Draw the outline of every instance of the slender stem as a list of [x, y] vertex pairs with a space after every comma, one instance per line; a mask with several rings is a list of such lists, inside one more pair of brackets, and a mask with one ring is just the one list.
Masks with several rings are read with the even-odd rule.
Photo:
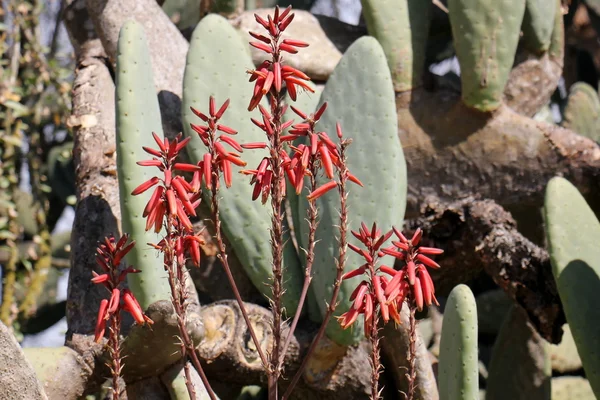
[[337, 299], [341, 286], [346, 261], [347, 243], [348, 218], [347, 191], [346, 187], [348, 172], [345, 150], [350, 141], [342, 141], [340, 149], [340, 161], [341, 167], [338, 172], [339, 181], [338, 188], [340, 195], [340, 223], [339, 230], [340, 234], [339, 241], [339, 253], [336, 262], [336, 277], [334, 282], [333, 291], [327, 310], [322, 323], [309, 348], [300, 366], [289, 385], [283, 396], [283, 400], [288, 399], [297, 384], [311, 357], [324, 334], [329, 321], [335, 311], [337, 304]]
[[212, 218], [216, 233], [215, 233], [217, 244], [219, 251], [219, 258], [224, 269], [242, 315], [245, 321], [249, 333], [253, 341], [264, 368], [268, 371], [269, 362], [263, 350], [253, 327], [250, 321], [247, 311], [228, 263], [228, 259], [222, 233], [220, 215], [220, 211], [218, 195], [218, 187], [220, 179], [219, 169], [216, 164], [216, 152], [213, 145], [211, 147], [212, 162], [211, 187], [211, 192]]
[[373, 320], [369, 337], [370, 342], [372, 346], [371, 359], [372, 372], [371, 377], [371, 400], [376, 400], [380, 399], [379, 386], [379, 378], [381, 371], [382, 367], [380, 361], [379, 329], [378, 325], [379, 315], [379, 311], [374, 311], [373, 316]]
[[[317, 224], [318, 211], [314, 201], [310, 201], [308, 210], [307, 210], [309, 222], [308, 249], [306, 255], [305, 277], [298, 307], [295, 314], [289, 331], [281, 351], [281, 355], [279, 359], [279, 368], [282, 367], [289, 345], [293, 336], [304, 305], [305, 301], [312, 278], [311, 272], [314, 261], [315, 236], [318, 223]], [[310, 179], [310, 192], [314, 191], [317, 186], [316, 179], [316, 175], [318, 171], [314, 161], [314, 157], [311, 157], [310, 164], [310, 170], [311, 174]]]
[[121, 391], [119, 383], [121, 368], [120, 343], [119, 341], [120, 335], [120, 312], [116, 312], [111, 315], [111, 322], [109, 338], [109, 350], [111, 358], [112, 388], [113, 400], [119, 400]]
[[416, 344], [417, 338], [416, 323], [416, 319], [415, 315], [416, 311], [416, 307], [409, 297], [408, 302], [410, 310], [409, 337], [409, 353], [408, 355], [409, 367], [408, 371], [406, 375], [408, 382], [408, 387], [407, 400], [412, 400], [415, 398], [416, 380]]
[[[283, 105], [284, 97], [279, 92], [277, 96], [272, 96], [271, 103], [271, 113], [273, 121], [273, 134], [270, 138], [270, 161], [273, 174], [271, 185], [272, 226], [271, 230], [272, 262], [273, 280], [272, 289], [273, 297], [272, 301], [273, 323], [272, 329], [273, 333], [273, 341], [269, 374], [269, 400], [278, 400], [278, 379], [281, 373], [279, 362], [281, 351], [281, 329], [283, 285], [283, 270], [282, 266], [283, 256], [283, 241], [282, 210], [283, 196], [282, 185], [284, 176], [281, 164], [281, 152], [283, 148], [280, 138], [282, 131]], [[277, 54], [273, 59], [278, 61]]]
[[173, 217], [168, 215], [166, 225], [166, 238], [167, 245], [165, 251], [165, 265], [168, 273], [168, 277], [174, 309], [176, 314], [180, 333], [182, 358], [184, 361], [184, 370], [186, 378], [186, 385], [190, 399], [196, 399], [196, 395], [191, 376], [191, 372], [189, 366], [186, 362], [189, 356], [200, 377], [211, 400], [217, 400], [216, 396], [205, 374], [197, 356], [193, 342], [187, 331], [186, 322], [186, 306], [185, 302], [186, 298], [184, 263], [178, 263], [176, 258], [175, 247], [173, 241]]

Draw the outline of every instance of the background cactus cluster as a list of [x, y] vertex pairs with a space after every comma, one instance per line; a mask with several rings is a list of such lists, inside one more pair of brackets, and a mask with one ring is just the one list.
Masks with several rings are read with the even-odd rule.
[[[520, 241], [543, 252], [544, 270], [535, 270], [522, 290], [510, 275], [494, 276], [486, 265], [472, 271], [454, 260], [473, 258], [495, 233], [477, 226], [475, 245], [462, 247], [451, 236], [467, 230], [465, 212], [449, 205], [444, 214], [452, 223], [432, 225], [423, 238], [445, 250], [440, 275], [433, 275], [441, 305], [418, 314], [417, 398], [422, 399], [600, 399], [600, 319], [593, 300], [600, 287], [598, 171], [600, 50], [585, 41], [585, 35], [600, 28], [600, 6], [597, 1], [523, 0], [480, 1], [362, 0], [362, 26], [342, 26], [297, 10], [302, 41], [330, 41], [326, 61], [313, 52], [306, 56], [336, 67], [308, 70], [315, 93], [301, 92], [295, 106], [309, 115], [325, 102], [329, 105], [317, 128], [334, 136], [337, 121], [351, 140], [348, 168], [363, 182], [365, 188], [350, 187], [350, 227], [376, 222], [379, 227], [404, 226], [408, 232], [434, 214], [436, 202], [448, 204], [457, 199], [489, 199], [514, 214], [512, 232], [521, 232]], [[136, 162], [144, 158], [142, 146], [153, 145], [151, 133], [172, 138], [179, 130], [192, 139], [183, 158], [195, 164], [206, 150], [189, 123], [198, 123], [190, 107], [206, 111], [209, 97], [231, 102], [222, 122], [238, 131], [243, 143], [264, 140], [247, 109], [252, 93], [246, 72], [260, 62], [247, 44], [253, 11], [265, 16], [275, 4], [310, 9], [312, 1], [262, 1], [144, 0], [141, 4], [160, 17], [145, 20], [141, 11], [109, 1], [66, 1], [68, 11], [87, 9], [101, 41], [97, 67], [113, 73], [85, 79], [115, 81], [108, 101], [113, 117], [99, 121], [93, 110], [72, 114], [67, 139], [36, 147], [45, 123], [57, 131], [67, 126], [65, 112], [49, 122], [48, 109], [35, 111], [45, 97], [38, 91], [1, 95], [3, 127], [0, 151], [0, 260], [4, 282], [0, 318], [17, 336], [42, 331], [67, 314], [69, 326], [66, 345], [58, 348], [24, 348], [24, 357], [0, 325], [0, 360], [8, 348], [36, 373], [21, 377], [43, 383], [34, 398], [92, 398], [103, 399], [106, 353], [101, 347], [84, 346], [89, 331], [80, 308], [93, 306], [94, 291], [85, 285], [92, 273], [72, 263], [67, 311], [51, 290], [67, 261], [96, 243], [81, 244], [81, 232], [125, 232], [138, 242], [126, 261], [144, 272], [129, 275], [127, 284], [156, 325], [154, 332], [126, 325], [123, 348], [131, 361], [123, 371], [130, 399], [152, 398], [142, 387], [153, 378], [166, 399], [186, 398], [185, 380], [175, 344], [168, 342], [178, 331], [164, 305], [171, 299], [166, 274], [155, 249], [142, 244], [158, 241], [141, 214], [150, 196], [130, 196], [133, 189], [150, 177]], [[195, 284], [190, 328], [211, 378], [226, 384], [217, 389], [220, 398], [266, 398], [255, 350], [234, 340], [247, 336], [228, 291], [204, 282], [219, 266], [210, 243], [203, 247], [203, 268], [190, 272]], [[250, 201], [253, 189], [246, 176], [234, 172], [232, 188], [220, 190], [221, 217], [237, 279], [248, 281], [244, 294], [258, 326], [263, 322], [271, 278], [270, 207]], [[368, 362], [362, 325], [345, 330], [332, 318], [314, 361], [308, 366], [297, 398], [367, 398], [365, 372], [349, 366]], [[324, 316], [334, 283], [339, 196], [332, 192], [316, 200], [319, 216], [312, 283], [295, 348], [301, 348]], [[289, 189], [285, 207], [286, 244], [284, 250], [285, 315], [290, 319], [296, 311], [304, 278], [308, 199], [306, 188], [299, 196]], [[383, 329], [384, 398], [395, 398], [405, 387], [407, 324]], [[101, 157], [116, 168], [94, 170], [84, 177], [87, 131], [108, 122], [114, 131], [113, 149], [103, 149]], [[76, 220], [86, 221], [86, 203], [92, 197], [113, 214], [115, 222], [93, 217], [75, 233], [51, 234], [59, 213], [77, 196]], [[556, 320], [549, 321], [565, 331], [557, 338], [546, 332], [523, 291], [543, 292], [545, 275], [555, 284]], [[186, 45], [184, 60], [157, 50], [155, 30]], [[24, 138], [36, 152], [27, 156], [33, 187], [30, 193], [21, 189], [18, 171], [26, 155], [19, 147]], [[351, 308], [350, 295], [358, 282], [352, 279], [343, 281], [336, 316]], [[456, 57], [461, 73], [432, 74], [438, 63]], [[87, 188], [89, 175], [110, 179], [119, 187]], [[80, 56], [93, 39], [81, 40], [71, 20], [68, 27]], [[48, 92], [66, 94], [57, 68], [43, 85], [59, 87]], [[79, 392], [60, 389], [62, 373], [72, 373]], [[208, 207], [203, 204], [195, 224], [211, 230]], [[242, 157], [251, 166], [258, 165], [265, 153], [245, 150]], [[19, 79], [25, 87], [32, 67], [23, 60]], [[182, 65], [166, 78], [161, 65]], [[346, 269], [356, 269], [359, 257], [350, 254]], [[229, 386], [224, 370], [239, 369]], [[306, 60], [290, 55], [291, 65], [306, 65]], [[381, 263], [392, 266], [395, 259], [386, 255]], [[295, 358], [285, 366], [293, 371], [299, 361]], [[16, 19], [24, 29], [34, 21]], [[79, 63], [76, 77], [89, 64]], [[0, 370], [0, 399], [4, 385]], [[298, 118], [289, 110], [285, 118]]]

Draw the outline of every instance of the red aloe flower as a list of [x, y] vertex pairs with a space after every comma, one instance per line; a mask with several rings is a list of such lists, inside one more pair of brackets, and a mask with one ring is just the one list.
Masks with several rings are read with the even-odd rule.
[[[366, 248], [361, 248], [349, 243], [350, 249], [362, 256], [365, 260], [365, 264], [343, 275], [343, 280], [364, 275], [368, 276], [357, 287], [349, 298], [354, 301], [349, 311], [339, 317], [341, 326], [345, 329], [352, 325], [361, 313], [365, 315], [365, 332], [368, 337], [370, 331], [373, 315], [376, 305], [385, 323], [391, 319], [400, 324], [400, 310], [405, 299], [410, 298], [418, 309], [422, 310], [424, 305], [438, 304], [435, 295], [434, 285], [426, 267], [439, 268], [440, 266], [428, 256], [442, 254], [443, 250], [435, 248], [418, 246], [422, 236], [422, 231], [417, 229], [410, 241], [396, 227], [384, 235], [378, 230], [375, 223], [370, 231], [363, 222], [358, 232], [351, 232]], [[405, 262], [404, 266], [399, 270], [383, 265], [376, 267], [378, 258], [386, 254], [391, 255]], [[394, 232], [400, 241], [392, 241], [393, 246], [387, 247], [382, 247]]]
[[385, 254], [391, 255], [405, 262], [405, 264], [400, 270], [386, 269], [386, 271], [392, 278], [388, 285], [386, 286], [384, 294], [387, 298], [388, 303], [394, 301], [400, 305], [406, 296], [410, 294], [410, 298], [414, 303], [419, 311], [422, 310], [424, 305], [429, 306], [433, 303], [439, 305], [435, 296], [435, 288], [431, 277], [426, 267], [438, 269], [441, 266], [429, 256], [442, 254], [443, 250], [436, 248], [418, 246], [422, 237], [422, 231], [419, 227], [409, 241], [398, 229], [393, 228], [394, 232], [400, 241], [392, 241], [393, 246], [384, 248], [380, 251]]
[[166, 137], [163, 142], [155, 133], [152, 134], [159, 148], [158, 150], [147, 147], [142, 147], [146, 152], [154, 156], [151, 160], [137, 161], [138, 165], [158, 168], [163, 174], [163, 178], [153, 177], [133, 190], [132, 195], [138, 195], [157, 185], [143, 212], [143, 216], [147, 218], [146, 231], [153, 227], [156, 233], [161, 231], [166, 214], [176, 219], [188, 229], [192, 230], [192, 225], [188, 216], [196, 216], [195, 208], [199, 205], [200, 196], [193, 191], [193, 187], [182, 176], [174, 176], [174, 170], [187, 171], [195, 171], [200, 168], [191, 164], [175, 163], [180, 151], [186, 146], [191, 138], [181, 139], [181, 133], [171, 143]]
[[[247, 163], [241, 159], [240, 154], [226, 149], [224, 145], [228, 145], [239, 153], [243, 152], [243, 146], [230, 136], [238, 134], [234, 129], [219, 123], [220, 120], [227, 109], [230, 102], [228, 98], [218, 110], [216, 108], [215, 99], [211, 96], [209, 100], [209, 116], [192, 107], [191, 111], [208, 125], [202, 125], [190, 124], [191, 128], [197, 133], [202, 141], [209, 151], [197, 165], [192, 182], [192, 186], [197, 192], [203, 180], [208, 189], [211, 189], [213, 183], [212, 181], [213, 171], [221, 173], [223, 175], [226, 187], [230, 187], [232, 183], [232, 164], [243, 167]], [[217, 131], [223, 132], [217, 137]]]
[[142, 324], [147, 323], [152, 324], [153, 322], [149, 317], [145, 316], [139, 304], [132, 293], [127, 289], [121, 290], [120, 285], [125, 279], [127, 274], [132, 273], [139, 273], [142, 272], [131, 267], [119, 271], [119, 265], [121, 261], [126, 255], [135, 245], [135, 240], [127, 244], [129, 237], [125, 234], [117, 242], [113, 236], [105, 238], [104, 242], [99, 245], [97, 249], [97, 262], [104, 272], [103, 274], [99, 274], [92, 270], [93, 277], [92, 282], [96, 284], [102, 284], [111, 293], [110, 300], [104, 298], [101, 302], [97, 318], [95, 333], [95, 341], [99, 342], [104, 335], [108, 321], [112, 316], [118, 314], [122, 310], [129, 312], [134, 318], [137, 323]]
[[[177, 255], [180, 263], [185, 261], [185, 252], [189, 253], [195, 265], [200, 266], [200, 253], [199, 246], [204, 243], [198, 234], [194, 235], [190, 217], [196, 216], [196, 208], [200, 205], [201, 197], [197, 175], [203, 173], [203, 164], [195, 165], [175, 162], [180, 152], [189, 143], [190, 137], [182, 140], [180, 134], [171, 142], [165, 138], [163, 142], [157, 135], [153, 135], [159, 149], [144, 147], [145, 151], [154, 156], [151, 160], [139, 161], [138, 165], [158, 168], [163, 174], [162, 178], [154, 177], [138, 186], [131, 194], [138, 195], [155, 186], [156, 187], [145, 208], [142, 215], [146, 218], [146, 230], [154, 229], [156, 233], [160, 232], [165, 223], [165, 218], [171, 218], [171, 237], [175, 238], [180, 236], [184, 238], [183, 243]], [[175, 171], [194, 172], [194, 178], [191, 183], [187, 182], [184, 177], [175, 175]], [[165, 240], [153, 247], [160, 249], [164, 246]]]
[[255, 13], [255, 19], [267, 32], [267, 36], [250, 31], [251, 36], [258, 41], [251, 41], [250, 45], [270, 55], [273, 59], [264, 61], [257, 69], [248, 71], [250, 75], [250, 82], [255, 82], [253, 95], [247, 110], [251, 111], [258, 106], [264, 95], [271, 92], [275, 95], [279, 94], [285, 86], [292, 100], [296, 101], [298, 87], [311, 92], [315, 92], [306, 82], [311, 80], [306, 74], [292, 67], [283, 64], [282, 52], [296, 54], [299, 48], [308, 47], [307, 43], [292, 39], [282, 39], [282, 34], [294, 18], [294, 13], [291, 13], [291, 5], [281, 12], [278, 5], [272, 18], [270, 14], [266, 20]]
[[357, 319], [360, 314], [364, 314], [365, 328], [365, 336], [370, 337], [379, 315], [387, 322], [391, 315], [396, 320], [395, 312], [390, 313], [390, 305], [384, 295], [388, 279], [381, 275], [381, 268], [377, 265], [380, 254], [380, 249], [393, 233], [391, 230], [384, 235], [374, 222], [370, 230], [363, 222], [358, 232], [352, 231], [353, 235], [363, 244], [364, 249], [352, 244], [348, 244], [350, 249], [364, 258], [365, 263], [357, 268], [344, 274], [342, 280], [362, 276], [366, 276], [353, 292], [350, 298], [353, 302], [349, 310], [338, 318], [343, 329], [350, 327]]

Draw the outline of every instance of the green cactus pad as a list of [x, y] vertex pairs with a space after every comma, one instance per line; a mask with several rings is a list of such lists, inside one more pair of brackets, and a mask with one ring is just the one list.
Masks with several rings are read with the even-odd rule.
[[571, 86], [566, 106], [564, 112], [563, 126], [581, 135], [597, 141], [600, 140], [600, 100], [594, 88], [585, 82], [578, 82]]
[[[253, 116], [258, 118], [259, 112], [249, 113], [247, 109], [251, 97], [253, 84], [248, 82], [247, 70], [252, 69], [253, 65], [246, 46], [236, 31], [226, 19], [216, 14], [210, 14], [201, 20], [193, 34], [187, 59], [183, 88], [183, 115], [185, 135], [193, 138], [187, 147], [191, 160], [200, 160], [207, 151], [200, 138], [190, 127], [190, 123], [198, 124], [203, 122], [190, 111], [190, 106], [203, 111], [208, 111], [209, 96], [213, 95], [219, 105], [229, 98], [231, 102], [222, 120], [224, 124], [239, 131], [237, 138], [241, 143], [266, 141], [266, 135], [249, 120]], [[258, 290], [266, 296], [271, 297], [271, 290], [268, 284], [272, 277], [272, 258], [269, 231], [271, 224], [270, 204], [262, 205], [260, 201], [251, 201], [253, 187], [249, 185], [249, 178], [234, 171], [232, 188], [220, 190], [220, 208], [223, 229], [246, 272]], [[286, 291], [283, 298], [283, 303], [289, 316], [296, 310], [304, 276], [292, 243], [288, 243], [284, 250], [284, 287]], [[248, 163], [247, 168], [256, 168], [267, 151], [246, 150], [241, 157]], [[210, 195], [205, 191], [205, 200], [210, 201]]]
[[426, 51], [426, 44], [429, 33], [429, 27], [431, 19], [431, 12], [433, 5], [430, 1], [416, 0], [362, 0], [363, 14], [367, 24], [369, 34], [377, 39], [384, 50], [392, 76], [395, 91], [401, 92], [409, 90], [420, 85], [421, 78], [424, 66]]
[[507, 315], [494, 345], [492, 357], [488, 371], [489, 375], [486, 384], [486, 400], [502, 400], [506, 399], [517, 400], [544, 400], [550, 398], [552, 373], [549, 355], [549, 345], [535, 330], [528, 321], [525, 311], [518, 306], [513, 305]]
[[600, 310], [594, 301], [600, 291], [600, 247], [598, 243], [600, 236], [600, 224], [595, 214], [575, 187], [564, 178], [556, 177], [550, 180], [546, 189], [544, 209], [546, 224], [546, 230], [550, 259], [558, 290], [570, 328], [583, 364], [584, 369], [596, 396], [600, 396]]
[[461, 69], [462, 95], [463, 102], [468, 106], [485, 112], [494, 110], [500, 106], [503, 93], [514, 59], [520, 34], [520, 29], [525, 10], [525, 0], [448, 0], [448, 5], [453, 34], [454, 44]]
[[[407, 189], [406, 166], [398, 131], [394, 92], [390, 73], [383, 50], [373, 37], [363, 37], [350, 46], [327, 82], [319, 103], [328, 102], [328, 107], [319, 124], [319, 129], [328, 132], [333, 141], [337, 141], [336, 122], [341, 123], [345, 138], [351, 138], [353, 142], [348, 149], [348, 169], [364, 183], [364, 189], [348, 182], [349, 229], [358, 229], [362, 221], [370, 226], [374, 221], [384, 231], [395, 225], [401, 228], [404, 216]], [[334, 259], [338, 257], [339, 193], [334, 190], [316, 200], [320, 215], [320, 222], [316, 233], [317, 243], [315, 247], [314, 279], [311, 286], [323, 315], [330, 300], [336, 273]], [[362, 322], [355, 324], [352, 329], [342, 330], [337, 320], [332, 319], [327, 328], [328, 337], [342, 346], [352, 344], [360, 340], [363, 334]], [[358, 277], [342, 282], [336, 316], [346, 312], [350, 306], [349, 296], [362, 279]], [[363, 263], [358, 255], [349, 250], [346, 270], [354, 269]], [[308, 236], [308, 224], [301, 220], [300, 242], [305, 248]], [[300, 198], [299, 215], [306, 215], [308, 204], [305, 191]], [[384, 257], [381, 262], [391, 266], [394, 260], [390, 257]], [[324, 177], [318, 177], [319, 185], [325, 182]]]
[[468, 286], [462, 284], [455, 287], [450, 294], [444, 312], [438, 371], [438, 380], [440, 400], [475, 400], [479, 399], [478, 372], [478, 336], [476, 303], [473, 294]]
[[523, 35], [523, 40], [526, 46], [532, 51], [539, 54], [546, 52], [550, 48], [551, 37], [554, 29], [555, 15], [557, 12], [561, 12], [556, 1], [552, 0], [526, 0], [526, 7], [522, 25]]
[[143, 272], [128, 275], [129, 286], [144, 309], [157, 300], [170, 299], [170, 290], [162, 260], [154, 249], [150, 248], [146, 243], [159, 243], [163, 234], [156, 234], [152, 231], [145, 232], [146, 221], [142, 213], [152, 193], [151, 189], [141, 195], [131, 196], [132, 191], [139, 185], [159, 173], [157, 169], [139, 166], [135, 162], [151, 158], [143, 151], [142, 146], [156, 147], [151, 132], [163, 137], [159, 105], [152, 74], [150, 55], [142, 25], [134, 21], [128, 21], [123, 24], [119, 36], [117, 54], [116, 89], [116, 133], [117, 165], [120, 199], [122, 232], [130, 234], [137, 244], [127, 256], [127, 262]]

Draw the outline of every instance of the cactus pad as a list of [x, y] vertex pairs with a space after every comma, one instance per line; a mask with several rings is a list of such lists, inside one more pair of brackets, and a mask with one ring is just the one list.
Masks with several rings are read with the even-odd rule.
[[438, 379], [440, 400], [475, 400], [479, 399], [478, 372], [478, 344], [477, 311], [474, 297], [469, 287], [461, 284], [455, 287], [450, 294], [444, 312], [438, 371]]
[[449, 13], [456, 52], [461, 68], [462, 94], [463, 102], [468, 106], [484, 112], [492, 111], [500, 106], [503, 93], [514, 59], [520, 34], [520, 29], [525, 10], [525, 0], [448, 0]]
[[142, 146], [153, 146], [152, 131], [163, 137], [159, 105], [152, 74], [150, 55], [142, 25], [134, 21], [127, 21], [123, 25], [119, 34], [116, 79], [116, 133], [117, 165], [120, 197], [122, 232], [130, 234], [137, 244], [127, 256], [127, 262], [143, 272], [138, 274], [128, 274], [128, 284], [143, 308], [147, 308], [153, 302], [170, 298], [170, 291], [162, 260], [154, 249], [150, 248], [146, 243], [158, 243], [162, 237], [151, 231], [145, 232], [146, 221], [141, 215], [152, 193], [150, 190], [136, 197], [130, 194], [138, 185], [154, 176], [157, 170], [137, 165], [137, 161], [148, 159], [148, 154], [143, 151]]
[[600, 310], [593, 300], [600, 291], [600, 247], [598, 243], [600, 236], [600, 224], [594, 213], [578, 190], [564, 178], [556, 177], [551, 179], [546, 188], [544, 210], [550, 259], [558, 290], [570, 328], [583, 364], [584, 369], [596, 396], [600, 396]]
[[[364, 183], [364, 189], [348, 182], [349, 228], [357, 228], [362, 221], [369, 225], [376, 221], [383, 231], [393, 225], [401, 226], [405, 212], [407, 184], [405, 161], [398, 134], [395, 98], [390, 72], [382, 48], [374, 38], [363, 37], [350, 46], [328, 81], [323, 92], [319, 103], [328, 102], [328, 107], [319, 124], [319, 129], [330, 133], [330, 137], [336, 141], [336, 122], [340, 122], [346, 138], [351, 138], [353, 142], [348, 149], [348, 169]], [[313, 268], [315, 278], [311, 286], [320, 307], [322, 316], [326, 311], [326, 302], [330, 301], [336, 271], [334, 261], [338, 254], [339, 194], [334, 190], [315, 200], [320, 213], [320, 222], [316, 233], [315, 260]], [[362, 328], [356, 325], [352, 329], [342, 330], [337, 321], [332, 319], [327, 329], [327, 336], [338, 344], [347, 345], [357, 342], [362, 336]], [[336, 316], [350, 308], [349, 296], [361, 278], [353, 278], [342, 283]], [[360, 258], [349, 250], [346, 270], [354, 269], [360, 265]], [[300, 232], [300, 242], [305, 248], [308, 236], [307, 222], [302, 221]], [[306, 215], [308, 202], [304, 194], [300, 199], [300, 215]], [[382, 262], [392, 266], [393, 259], [385, 257]], [[322, 177], [318, 177], [319, 185], [324, 182]]]
[[363, 14], [366, 21], [369, 33], [379, 41], [385, 53], [391, 73], [395, 90], [399, 92], [407, 91], [419, 85], [424, 66], [426, 51], [426, 44], [429, 33], [430, 17], [433, 4], [429, 1], [415, 0], [362, 0]]
[[556, 12], [560, 12], [557, 1], [551, 0], [526, 0], [526, 7], [522, 26], [524, 43], [530, 50], [536, 53], [541, 53], [545, 52], [549, 49], [554, 26]]
[[563, 126], [576, 132], [581, 135], [597, 141], [600, 139], [600, 100], [594, 88], [585, 82], [578, 82], [571, 86], [564, 114]]

